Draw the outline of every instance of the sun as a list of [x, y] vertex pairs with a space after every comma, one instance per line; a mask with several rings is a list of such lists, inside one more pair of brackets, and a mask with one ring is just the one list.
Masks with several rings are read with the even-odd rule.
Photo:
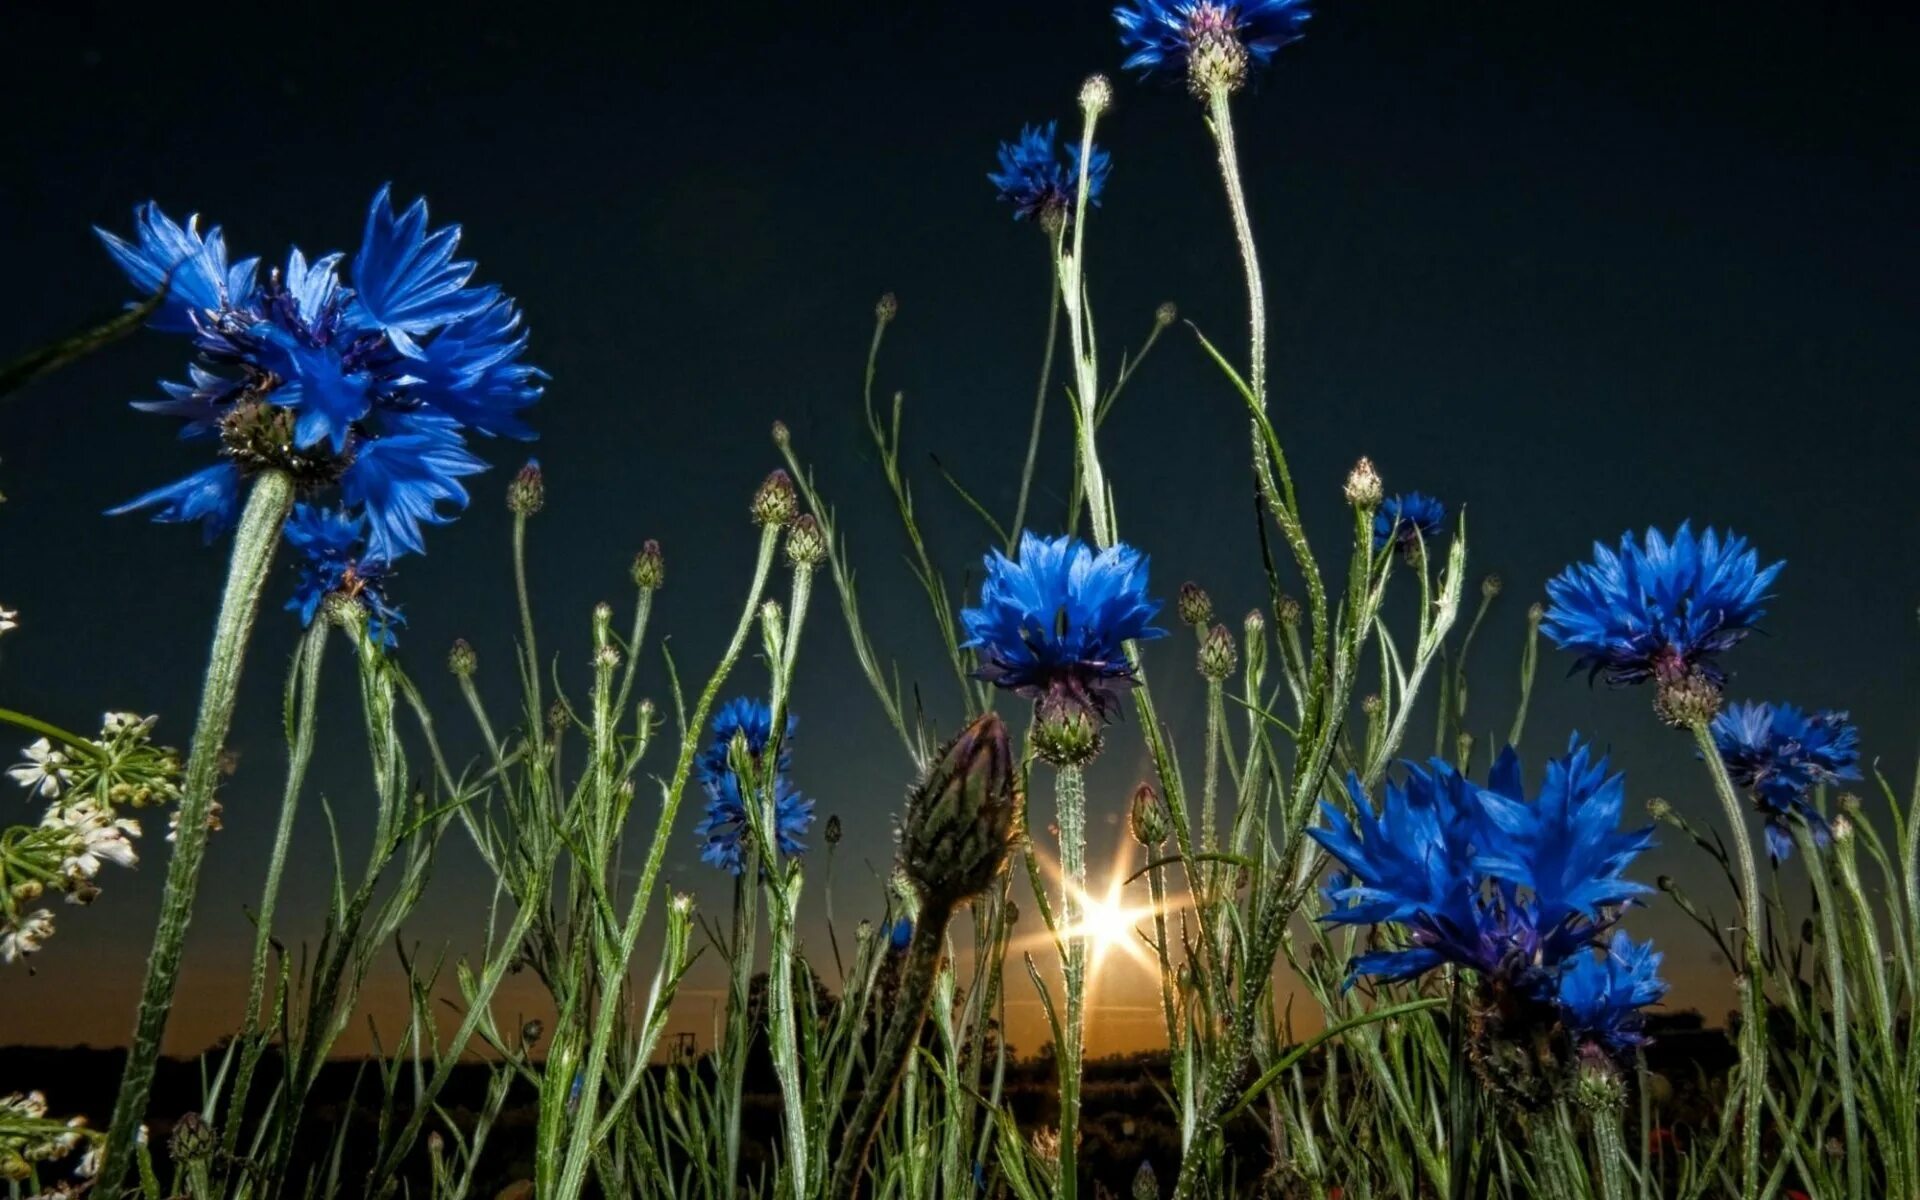
[[1096, 969], [1116, 951], [1144, 963], [1148, 957], [1138, 931], [1140, 923], [1151, 917], [1151, 910], [1127, 906], [1122, 902], [1120, 885], [1113, 883], [1104, 898], [1091, 893], [1083, 895], [1081, 919], [1072, 931], [1087, 939], [1092, 964]]

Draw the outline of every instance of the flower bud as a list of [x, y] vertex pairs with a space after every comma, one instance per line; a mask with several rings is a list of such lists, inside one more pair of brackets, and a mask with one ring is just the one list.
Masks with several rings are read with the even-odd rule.
[[1085, 700], [1072, 694], [1071, 689], [1050, 689], [1036, 704], [1032, 738], [1035, 751], [1042, 760], [1056, 767], [1083, 765], [1095, 758], [1103, 747], [1100, 718]]
[[1345, 497], [1350, 505], [1359, 510], [1369, 512], [1377, 508], [1383, 497], [1383, 482], [1370, 458], [1361, 457], [1350, 472], [1344, 486]]
[[1527, 618], [1530, 624], [1536, 627], [1540, 625], [1544, 619], [1545, 613], [1544, 605], [1536, 601], [1527, 609]]
[[940, 750], [920, 785], [911, 793], [901, 832], [900, 862], [925, 904], [951, 906], [985, 891], [1004, 864], [1020, 807], [1019, 774], [1008, 732], [1001, 718], [990, 712], [979, 717]]
[[1857, 794], [1850, 792], [1842, 792], [1836, 801], [1839, 811], [1850, 816], [1858, 817], [1863, 810], [1863, 802]]
[[649, 538], [634, 559], [631, 570], [632, 579], [636, 586], [645, 591], [658, 590], [664, 584], [664, 561], [659, 542]]
[[1654, 820], [1664, 822], [1671, 819], [1674, 811], [1670, 802], [1661, 797], [1653, 797], [1647, 803], [1647, 811]]
[[831, 814], [825, 824], [823, 834], [825, 842], [829, 845], [836, 845], [841, 842], [843, 835], [842, 823], [838, 814]]
[[1134, 1177], [1131, 1189], [1131, 1200], [1160, 1200], [1160, 1189], [1156, 1174], [1150, 1162], [1143, 1159]]
[[1163, 329], [1174, 323], [1178, 317], [1178, 311], [1176, 305], [1172, 302], [1164, 302], [1155, 309], [1155, 325]]
[[1675, 678], [1658, 682], [1654, 705], [1656, 714], [1668, 724], [1677, 728], [1689, 728], [1709, 722], [1720, 711], [1722, 695], [1720, 687], [1712, 679], [1695, 671], [1688, 671]]
[[791, 479], [784, 470], [776, 469], [768, 475], [755, 494], [750, 509], [754, 523], [763, 526], [784, 526], [793, 519], [798, 510], [798, 501]]
[[1204, 626], [1212, 620], [1213, 612], [1212, 602], [1207, 592], [1196, 583], [1189, 581], [1181, 584], [1178, 592], [1176, 605], [1178, 616], [1182, 623], [1195, 627]]
[[1276, 616], [1283, 625], [1290, 627], [1298, 625], [1302, 615], [1301, 603], [1292, 596], [1283, 594], [1276, 604]]
[[826, 557], [827, 547], [826, 539], [815, 517], [811, 514], [802, 514], [795, 518], [786, 535], [786, 550], [789, 561], [797, 567], [812, 567], [817, 565]]
[[1238, 656], [1232, 634], [1224, 625], [1216, 624], [1206, 635], [1198, 651], [1198, 667], [1201, 675], [1211, 681], [1221, 681], [1231, 676], [1237, 664]]
[[777, 419], [772, 423], [770, 434], [775, 446], [784, 449], [790, 444], [790, 431], [783, 421]]
[[890, 291], [883, 294], [876, 303], [874, 310], [876, 321], [882, 325], [890, 324], [897, 316], [899, 307], [896, 295]]
[[176, 1163], [194, 1164], [208, 1162], [217, 1148], [219, 1138], [198, 1112], [186, 1112], [175, 1124], [169, 1139], [170, 1154]]
[[1080, 88], [1079, 103], [1082, 111], [1090, 116], [1102, 113], [1111, 107], [1113, 99], [1112, 85], [1106, 76], [1097, 73], [1087, 77]]
[[523, 1024], [521, 1031], [521, 1043], [523, 1049], [529, 1049], [537, 1045], [544, 1035], [544, 1023], [537, 1019], [530, 1019]]
[[1130, 828], [1133, 836], [1143, 847], [1151, 850], [1164, 843], [1168, 835], [1168, 817], [1159, 796], [1151, 784], [1142, 781], [1132, 795], [1129, 813]]
[[507, 506], [510, 512], [523, 517], [534, 515], [544, 507], [544, 486], [542, 470], [537, 459], [530, 458], [509, 484], [507, 492]]
[[1503, 588], [1503, 579], [1496, 573], [1491, 573], [1482, 579], [1481, 592], [1484, 599], [1490, 600], [1498, 596]]
[[1845, 815], [1835, 817], [1831, 823], [1831, 840], [1838, 845], [1845, 845], [1851, 841], [1855, 834], [1854, 822]]
[[1362, 711], [1370, 719], [1378, 718], [1384, 710], [1384, 701], [1378, 693], [1369, 693], [1362, 700]]

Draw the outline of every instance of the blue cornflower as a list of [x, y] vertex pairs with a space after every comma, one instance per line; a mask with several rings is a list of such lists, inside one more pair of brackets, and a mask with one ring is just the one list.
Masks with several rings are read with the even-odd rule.
[[135, 285], [146, 292], [168, 284], [167, 299], [149, 322], [157, 329], [190, 334], [197, 354], [184, 383], [162, 383], [163, 397], [134, 407], [182, 419], [186, 438], [218, 440], [226, 462], [145, 494], [112, 512], [152, 509], [157, 521], [200, 521], [209, 539], [233, 525], [244, 475], [265, 469], [284, 470], [307, 495], [331, 486], [367, 519], [368, 558], [386, 562], [424, 549], [421, 525], [447, 522], [468, 502], [460, 479], [486, 468], [465, 446], [465, 433], [531, 438], [520, 412], [539, 399], [546, 375], [520, 360], [527, 342], [515, 305], [495, 288], [469, 286], [474, 265], [453, 258], [461, 232], [456, 225], [429, 232], [426, 204], [419, 199], [397, 215], [384, 187], [369, 207], [361, 247], [352, 260], [351, 283], [340, 272], [346, 255], [334, 252], [311, 260], [295, 248], [282, 267], [262, 269], [259, 258], [230, 264], [221, 230], [200, 235], [195, 217], [180, 227], [151, 203], [137, 207], [132, 241], [97, 230], [111, 255]]
[[1491, 770], [1488, 787], [1479, 793], [1480, 811], [1485, 818], [1475, 859], [1476, 869], [1498, 880], [1529, 890], [1540, 927], [1550, 938], [1605, 921], [1605, 913], [1628, 903], [1649, 889], [1621, 875], [1634, 858], [1653, 844], [1652, 827], [1625, 832], [1618, 828], [1625, 804], [1624, 776], [1608, 773], [1609, 759], [1596, 755], [1574, 735], [1564, 756], [1550, 760], [1542, 787], [1530, 802], [1524, 794], [1519, 759], [1511, 746], [1504, 749]]
[[1442, 501], [1422, 493], [1414, 492], [1402, 496], [1398, 495], [1384, 499], [1373, 517], [1373, 549], [1377, 554], [1391, 544], [1396, 546], [1409, 560], [1423, 546], [1432, 545], [1443, 533], [1446, 511]]
[[1648, 529], [1643, 543], [1624, 533], [1617, 553], [1596, 542], [1593, 561], [1569, 566], [1546, 586], [1550, 602], [1541, 629], [1560, 647], [1580, 654], [1574, 669], [1587, 668], [1590, 678], [1604, 673], [1611, 684], [1632, 684], [1651, 679], [1665, 685], [1700, 676], [1717, 688], [1726, 680], [1716, 658], [1748, 635], [1764, 612], [1761, 606], [1784, 563], [1763, 567], [1745, 539], [1730, 533], [1723, 539], [1710, 528], [1698, 538], [1684, 522], [1670, 542], [1656, 529]]
[[1636, 943], [1623, 931], [1616, 931], [1600, 953], [1585, 950], [1572, 958], [1556, 978], [1555, 998], [1564, 1027], [1576, 1044], [1598, 1044], [1615, 1055], [1646, 1043], [1642, 1009], [1663, 999], [1669, 987], [1657, 974], [1663, 958], [1649, 942]]
[[914, 930], [914, 921], [909, 917], [903, 916], [896, 920], [891, 927], [889, 937], [891, 949], [896, 952], [904, 952], [910, 945]]
[[1476, 866], [1475, 849], [1484, 839], [1485, 820], [1478, 789], [1446, 761], [1435, 758], [1428, 767], [1407, 763], [1402, 785], [1388, 781], [1383, 802], [1376, 813], [1357, 776], [1350, 773], [1346, 785], [1355, 815], [1350, 819], [1328, 801], [1320, 806], [1328, 825], [1308, 831], [1346, 869], [1329, 880], [1326, 894], [1332, 908], [1324, 917], [1329, 923], [1355, 925], [1398, 924], [1407, 930], [1409, 946], [1362, 953], [1350, 963], [1348, 986], [1364, 974], [1390, 981], [1410, 979], [1449, 961], [1493, 976], [1531, 960], [1537, 942], [1531, 910], [1516, 894], [1491, 892]]
[[1790, 704], [1736, 703], [1715, 717], [1711, 727], [1715, 744], [1733, 782], [1748, 791], [1766, 818], [1765, 834], [1770, 855], [1781, 862], [1790, 856], [1793, 844], [1790, 818], [1797, 814], [1809, 827], [1816, 844], [1825, 846], [1832, 836], [1828, 822], [1809, 799], [1814, 786], [1860, 779], [1858, 733], [1845, 711], [1806, 712]]
[[[736, 734], [744, 737], [749, 757], [757, 762], [772, 740], [773, 716], [768, 704], [745, 696], [725, 703], [711, 722], [712, 738], [696, 762], [707, 797], [706, 815], [696, 830], [702, 841], [702, 860], [737, 876], [743, 872], [746, 849], [744, 839], [751, 829], [740, 780], [732, 768], [731, 747]], [[814, 802], [800, 793], [787, 774], [791, 764], [790, 744], [795, 721], [790, 714], [775, 766], [774, 795], [774, 832], [780, 854], [797, 857], [808, 849], [804, 839], [813, 819]]]
[[[1057, 123], [1050, 121], [1043, 126], [1026, 125], [1016, 140], [999, 144], [997, 169], [986, 177], [998, 190], [998, 199], [1012, 204], [1016, 219], [1064, 220], [1076, 206], [1080, 175], [1081, 146], [1068, 143], [1064, 163], [1055, 150]], [[1091, 166], [1087, 181], [1089, 203], [1097, 206], [1112, 166], [1109, 153], [1095, 145], [1089, 158]]]
[[1353, 818], [1323, 802], [1326, 825], [1309, 832], [1345, 868], [1328, 883], [1329, 923], [1355, 925], [1397, 924], [1407, 931], [1408, 947], [1362, 953], [1350, 966], [1350, 978], [1368, 974], [1390, 981], [1413, 978], [1444, 962], [1470, 967], [1503, 992], [1541, 1001], [1561, 963], [1593, 943], [1617, 918], [1617, 910], [1647, 889], [1620, 876], [1629, 861], [1652, 842], [1649, 831], [1618, 832], [1625, 785], [1576, 738], [1566, 755], [1550, 762], [1545, 783], [1532, 802], [1524, 796], [1518, 757], [1509, 747], [1498, 757], [1488, 789], [1477, 787], [1442, 759], [1425, 766], [1406, 764], [1404, 784], [1387, 783], [1383, 804], [1376, 813], [1356, 776], [1347, 780]]
[[1110, 717], [1121, 693], [1135, 678], [1124, 651], [1125, 642], [1163, 637], [1166, 631], [1151, 624], [1161, 604], [1147, 595], [1148, 558], [1123, 542], [1099, 552], [1072, 536], [1045, 538], [1024, 532], [1015, 561], [995, 550], [988, 555], [979, 606], [962, 610], [961, 621], [969, 637], [962, 646], [976, 648], [980, 661], [978, 677], [1031, 698], [1065, 697], [1104, 720]]
[[1183, 72], [1193, 93], [1204, 98], [1217, 90], [1233, 91], [1242, 85], [1251, 67], [1265, 66], [1279, 49], [1299, 39], [1311, 14], [1306, 0], [1133, 0], [1114, 9], [1123, 47], [1131, 52], [1123, 65], [1146, 76]]
[[283, 530], [287, 541], [303, 558], [301, 577], [295, 594], [285, 607], [300, 614], [303, 626], [310, 626], [327, 596], [338, 594], [357, 600], [367, 613], [369, 634], [377, 644], [389, 649], [398, 644], [394, 631], [406, 623], [401, 611], [387, 600], [386, 585], [389, 568], [385, 560], [367, 555], [362, 548], [367, 521], [364, 515], [302, 503], [296, 504]]

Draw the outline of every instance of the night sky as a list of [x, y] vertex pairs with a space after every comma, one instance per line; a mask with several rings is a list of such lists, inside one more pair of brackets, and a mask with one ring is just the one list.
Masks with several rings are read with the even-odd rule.
[[[684, 673], [705, 673], [729, 631], [754, 553], [745, 502], [777, 458], [765, 432], [780, 417], [841, 517], [875, 639], [948, 726], [959, 706], [859, 418], [858, 386], [875, 297], [900, 295], [880, 385], [906, 393], [906, 451], [927, 533], [952, 584], [972, 570], [989, 537], [930, 467], [934, 453], [1004, 518], [1010, 514], [1044, 332], [1049, 269], [1040, 233], [1013, 222], [984, 179], [997, 144], [1029, 121], [1072, 118], [1082, 77], [1115, 73], [1119, 101], [1100, 129], [1116, 165], [1087, 246], [1107, 371], [1166, 300], [1241, 357], [1245, 300], [1209, 139], [1184, 91], [1122, 79], [1107, 4], [1014, 4], [635, 5], [569, 17], [559, 6], [377, 8], [17, 6], [0, 19], [0, 208], [8, 285], [0, 290], [0, 360], [115, 309], [128, 291], [88, 228], [125, 230], [138, 200], [224, 225], [236, 255], [353, 249], [369, 195], [384, 180], [467, 228], [463, 249], [522, 302], [552, 388], [534, 414], [550, 495], [530, 552], [543, 645], [584, 695], [591, 605], [631, 603], [627, 564], [645, 537], [662, 540], [670, 576], [654, 615]], [[1339, 485], [1357, 455], [1372, 455], [1391, 490], [1424, 489], [1469, 508], [1473, 577], [1497, 571], [1508, 584], [1477, 644], [1469, 724], [1482, 731], [1510, 723], [1526, 606], [1593, 538], [1688, 517], [1734, 527], [1787, 566], [1762, 636], [1730, 655], [1734, 695], [1849, 708], [1899, 786], [1910, 778], [1919, 562], [1913, 531], [1920, 196], [1912, 17], [1855, 3], [1621, 5], [1328, 3], [1239, 106], [1239, 138], [1272, 301], [1273, 409], [1328, 571], [1346, 518]], [[159, 713], [165, 739], [186, 743], [224, 560], [193, 531], [100, 512], [206, 461], [163, 420], [124, 407], [184, 369], [184, 341], [146, 332], [0, 403], [0, 603], [23, 614], [0, 648], [0, 702], [88, 732], [108, 707]], [[1229, 618], [1263, 601], [1240, 402], [1179, 326], [1146, 361], [1102, 434], [1125, 536], [1152, 554], [1156, 591], [1199, 579]], [[284, 560], [272, 586], [231, 740], [241, 756], [213, 847], [168, 1049], [192, 1052], [238, 1024], [250, 927], [280, 784], [279, 692], [296, 630]], [[858, 673], [830, 591], [821, 591], [801, 655], [797, 780], [849, 829], [835, 866], [835, 913], [875, 916], [909, 764]], [[496, 722], [512, 720], [514, 618], [501, 490], [528, 448], [493, 441], [467, 517], [437, 531], [393, 583], [409, 619], [401, 651], [460, 756], [478, 750], [440, 661], [456, 635], [474, 642]], [[95, 907], [59, 911], [59, 933], [32, 966], [0, 972], [0, 1041], [113, 1044], [126, 1037], [164, 871], [158, 818], [136, 875], [108, 869]], [[1533, 768], [1576, 728], [1613, 747], [1637, 812], [1655, 794], [1705, 821], [1714, 807], [1687, 740], [1658, 726], [1645, 693], [1591, 689], [1546, 648], [1524, 750]], [[359, 717], [337, 641], [313, 784], [333, 804], [356, 872], [369, 826]], [[454, 833], [409, 936], [473, 951], [490, 882]], [[1676, 1003], [1723, 1012], [1725, 973], [1703, 937], [1659, 898], [1632, 926], [1666, 943]], [[1121, 847], [1123, 798], [1146, 764], [1130, 717], [1094, 775], [1094, 861]], [[313, 937], [326, 885], [324, 832], [311, 788], [281, 935]], [[1111, 975], [1092, 1048], [1131, 1048], [1156, 1038], [1143, 974]], [[1184, 637], [1149, 650], [1161, 712], [1192, 738], [1202, 713]], [[730, 888], [696, 858], [697, 796], [682, 808], [668, 874], [718, 914]], [[1054, 404], [1034, 524], [1063, 521], [1069, 418]], [[1724, 912], [1730, 897], [1672, 834], [1639, 874], [1680, 873]], [[708, 954], [676, 1023], [709, 1044], [718, 962]], [[396, 971], [368, 985], [374, 1015], [397, 1023]], [[809, 944], [826, 960], [820, 888], [807, 898]], [[655, 641], [639, 687], [667, 698]], [[1031, 1007], [1014, 1009], [1014, 1044], [1037, 1044]], [[759, 664], [743, 663], [735, 691], [765, 686]], [[516, 984], [502, 1015], [538, 1001]]]

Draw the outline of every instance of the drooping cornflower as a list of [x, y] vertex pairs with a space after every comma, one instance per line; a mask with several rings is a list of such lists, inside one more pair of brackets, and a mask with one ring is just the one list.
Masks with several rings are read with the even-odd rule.
[[1557, 977], [1555, 997], [1563, 1024], [1576, 1044], [1594, 1043], [1616, 1056], [1649, 1041], [1643, 1032], [1644, 1008], [1660, 1001], [1670, 988], [1658, 974], [1663, 958], [1648, 941], [1636, 943], [1623, 931], [1616, 930], [1605, 947], [1576, 954]]
[[1385, 498], [1373, 516], [1373, 549], [1376, 554], [1393, 544], [1410, 561], [1423, 547], [1432, 545], [1443, 534], [1446, 511], [1444, 504], [1438, 499], [1419, 492]]
[[299, 613], [304, 627], [310, 625], [329, 595], [357, 602], [367, 614], [369, 636], [381, 647], [390, 649], [397, 645], [395, 630], [406, 623], [402, 612], [387, 599], [388, 562], [365, 553], [363, 545], [367, 520], [366, 515], [297, 503], [285, 526], [285, 539], [303, 558], [300, 581], [286, 608]]
[[1652, 680], [1666, 687], [1697, 678], [1717, 690], [1726, 681], [1716, 657], [1746, 637], [1764, 614], [1763, 603], [1784, 562], [1763, 567], [1745, 539], [1729, 533], [1723, 540], [1711, 527], [1697, 538], [1684, 522], [1669, 542], [1658, 529], [1648, 529], [1643, 542], [1623, 533], [1617, 552], [1595, 542], [1592, 562], [1571, 565], [1547, 584], [1549, 603], [1541, 628], [1558, 646], [1578, 653], [1575, 667], [1619, 686]]
[[1827, 820], [1809, 798], [1815, 786], [1860, 779], [1858, 733], [1845, 711], [1825, 710], [1811, 714], [1789, 704], [1736, 703], [1716, 716], [1711, 726], [1714, 743], [1733, 783], [1747, 790], [1766, 819], [1765, 835], [1770, 855], [1779, 862], [1789, 858], [1793, 845], [1791, 819], [1796, 815], [1806, 823], [1816, 844], [1825, 847], [1832, 834]]
[[1498, 757], [1487, 788], [1477, 787], [1444, 760], [1406, 765], [1403, 784], [1389, 782], [1377, 813], [1356, 777], [1347, 782], [1355, 816], [1323, 803], [1327, 825], [1309, 832], [1345, 869], [1328, 881], [1326, 922], [1345, 925], [1398, 925], [1408, 944], [1362, 953], [1350, 965], [1349, 985], [1362, 974], [1390, 982], [1415, 978], [1444, 963], [1478, 972], [1483, 1002], [1509, 1036], [1560, 1021], [1560, 976], [1586, 957], [1644, 888], [1622, 872], [1651, 841], [1651, 832], [1618, 830], [1624, 799], [1624, 780], [1608, 773], [1608, 761], [1575, 739], [1566, 754], [1550, 762], [1542, 789], [1530, 801], [1524, 793], [1518, 757], [1509, 747]]
[[373, 199], [348, 281], [340, 273], [345, 254], [331, 253], [312, 260], [294, 248], [282, 269], [251, 258], [231, 264], [221, 229], [200, 234], [195, 216], [181, 227], [150, 203], [138, 206], [133, 240], [96, 231], [129, 279], [144, 292], [168, 291], [149, 323], [156, 329], [189, 334], [197, 353], [185, 382], [161, 384], [166, 398], [135, 403], [136, 408], [184, 419], [183, 438], [216, 441], [223, 460], [111, 511], [152, 510], [156, 521], [199, 521], [209, 540], [235, 523], [243, 478], [260, 470], [284, 470], [305, 497], [336, 487], [345, 505], [367, 515], [369, 555], [386, 563], [423, 548], [421, 525], [448, 522], [468, 501], [460, 479], [486, 468], [465, 446], [464, 433], [532, 438], [519, 414], [542, 395], [544, 372], [520, 360], [528, 340], [515, 304], [494, 286], [470, 287], [474, 264], [455, 260], [459, 226], [430, 231], [424, 199], [395, 214], [384, 186]]
[[1217, 90], [1234, 91], [1242, 85], [1253, 67], [1264, 67], [1279, 49], [1300, 39], [1311, 15], [1307, 0], [1133, 0], [1114, 9], [1123, 47], [1130, 52], [1123, 66], [1147, 76], [1180, 73], [1186, 77], [1191, 92], [1203, 98]]
[[1054, 762], [1083, 761], [1097, 750], [1098, 729], [1116, 713], [1120, 696], [1135, 680], [1124, 644], [1165, 636], [1166, 631], [1150, 624], [1162, 605], [1147, 595], [1148, 558], [1122, 542], [1099, 552], [1073, 536], [1046, 538], [1024, 532], [1014, 560], [996, 550], [989, 552], [978, 606], [963, 609], [960, 620], [969, 637], [962, 645], [978, 651], [977, 677], [1036, 701], [1040, 749]]
[[[751, 827], [745, 805], [746, 791], [734, 769], [732, 747], [737, 735], [744, 743], [749, 763], [758, 766], [772, 741], [773, 715], [765, 701], [741, 696], [724, 704], [711, 722], [712, 738], [696, 764], [707, 799], [706, 815], [696, 830], [702, 842], [702, 860], [737, 876], [743, 872]], [[774, 831], [780, 853], [792, 857], [806, 852], [804, 838], [813, 820], [814, 802], [800, 793], [789, 777], [794, 719], [790, 714], [774, 768]], [[758, 787], [759, 780], [748, 780], [749, 788]]]
[[[1069, 142], [1064, 161], [1055, 148], [1057, 122], [1049, 121], [1044, 126], [1026, 125], [1017, 139], [999, 144], [997, 169], [986, 177], [998, 190], [998, 200], [1011, 204], [1016, 221], [1032, 218], [1052, 230], [1068, 219], [1077, 204], [1081, 170], [1081, 147]], [[1109, 153], [1095, 145], [1090, 155], [1091, 168], [1087, 177], [1088, 203], [1098, 206], [1112, 164]]]

